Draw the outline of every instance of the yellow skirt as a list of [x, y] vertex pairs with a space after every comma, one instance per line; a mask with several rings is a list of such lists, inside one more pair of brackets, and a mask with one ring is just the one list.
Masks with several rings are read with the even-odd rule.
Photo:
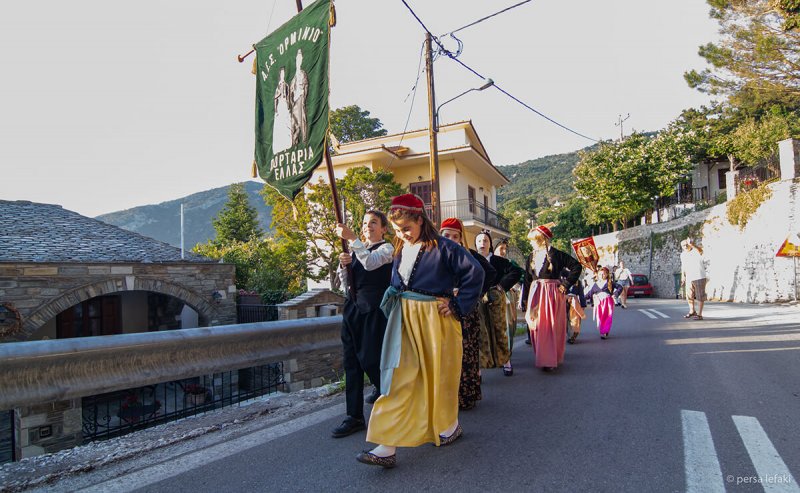
[[382, 395], [375, 403], [370, 417], [366, 441], [387, 446], [413, 447], [432, 442], [438, 446], [440, 442], [439, 435], [455, 423], [458, 416], [458, 394], [460, 379], [462, 355], [462, 335], [460, 323], [453, 316], [443, 317], [438, 314], [438, 302], [402, 299], [402, 327], [401, 350], [399, 365], [394, 371], [388, 395]]

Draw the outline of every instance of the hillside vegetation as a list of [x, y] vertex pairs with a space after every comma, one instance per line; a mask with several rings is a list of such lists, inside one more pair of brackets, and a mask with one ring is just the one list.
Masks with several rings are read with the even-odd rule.
[[572, 171], [579, 161], [578, 151], [548, 156], [530, 160], [514, 165], [500, 167], [501, 171], [508, 177], [511, 183], [500, 188], [498, 192], [498, 208], [518, 198], [534, 198], [540, 207], [551, 204], [557, 200], [563, 201], [575, 193], [572, 185], [573, 179]]
[[[185, 249], [190, 250], [198, 243], [204, 243], [216, 235], [211, 221], [222, 209], [227, 200], [229, 187], [227, 186], [196, 193], [185, 197], [157, 204], [140, 206], [99, 216], [95, 219], [180, 247], [180, 204], [184, 203], [184, 221]], [[259, 194], [264, 184], [247, 180], [245, 187], [251, 205], [257, 209], [259, 225], [266, 232], [270, 232], [272, 210]]]

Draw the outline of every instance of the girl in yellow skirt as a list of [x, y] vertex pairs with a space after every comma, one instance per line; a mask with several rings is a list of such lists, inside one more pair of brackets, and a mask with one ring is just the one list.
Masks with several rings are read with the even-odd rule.
[[480, 295], [484, 276], [483, 269], [467, 250], [440, 235], [425, 214], [423, 201], [416, 195], [406, 194], [393, 198], [389, 217], [396, 234], [396, 242], [391, 284], [384, 296], [382, 307], [388, 319], [381, 357], [381, 396], [374, 405], [369, 422], [366, 441], [378, 444], [374, 449], [358, 454], [357, 461], [389, 468], [396, 466], [396, 448], [432, 443], [438, 446], [450, 444], [462, 435], [462, 429], [458, 422], [458, 396], [462, 356], [462, 338], [460, 318], [474, 310]]

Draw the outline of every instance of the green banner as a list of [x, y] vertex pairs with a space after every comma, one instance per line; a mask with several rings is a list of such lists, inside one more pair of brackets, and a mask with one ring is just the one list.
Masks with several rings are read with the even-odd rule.
[[317, 0], [271, 34], [256, 44], [256, 91], [255, 160], [260, 177], [285, 197], [292, 200], [310, 178], [313, 171], [323, 160], [329, 117], [328, 95], [329, 27], [331, 0]]

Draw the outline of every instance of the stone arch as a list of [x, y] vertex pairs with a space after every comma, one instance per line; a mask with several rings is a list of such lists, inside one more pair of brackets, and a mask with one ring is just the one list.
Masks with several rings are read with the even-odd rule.
[[120, 292], [135, 291], [147, 291], [169, 295], [182, 301], [191, 307], [207, 320], [214, 320], [217, 315], [217, 308], [206, 300], [196, 291], [176, 283], [160, 279], [146, 278], [136, 276], [131, 284], [128, 279], [110, 278], [80, 286], [61, 293], [51, 300], [45, 303], [23, 320], [23, 327], [20, 335], [24, 340], [45, 323], [63, 311], [86, 300], [96, 297]]

